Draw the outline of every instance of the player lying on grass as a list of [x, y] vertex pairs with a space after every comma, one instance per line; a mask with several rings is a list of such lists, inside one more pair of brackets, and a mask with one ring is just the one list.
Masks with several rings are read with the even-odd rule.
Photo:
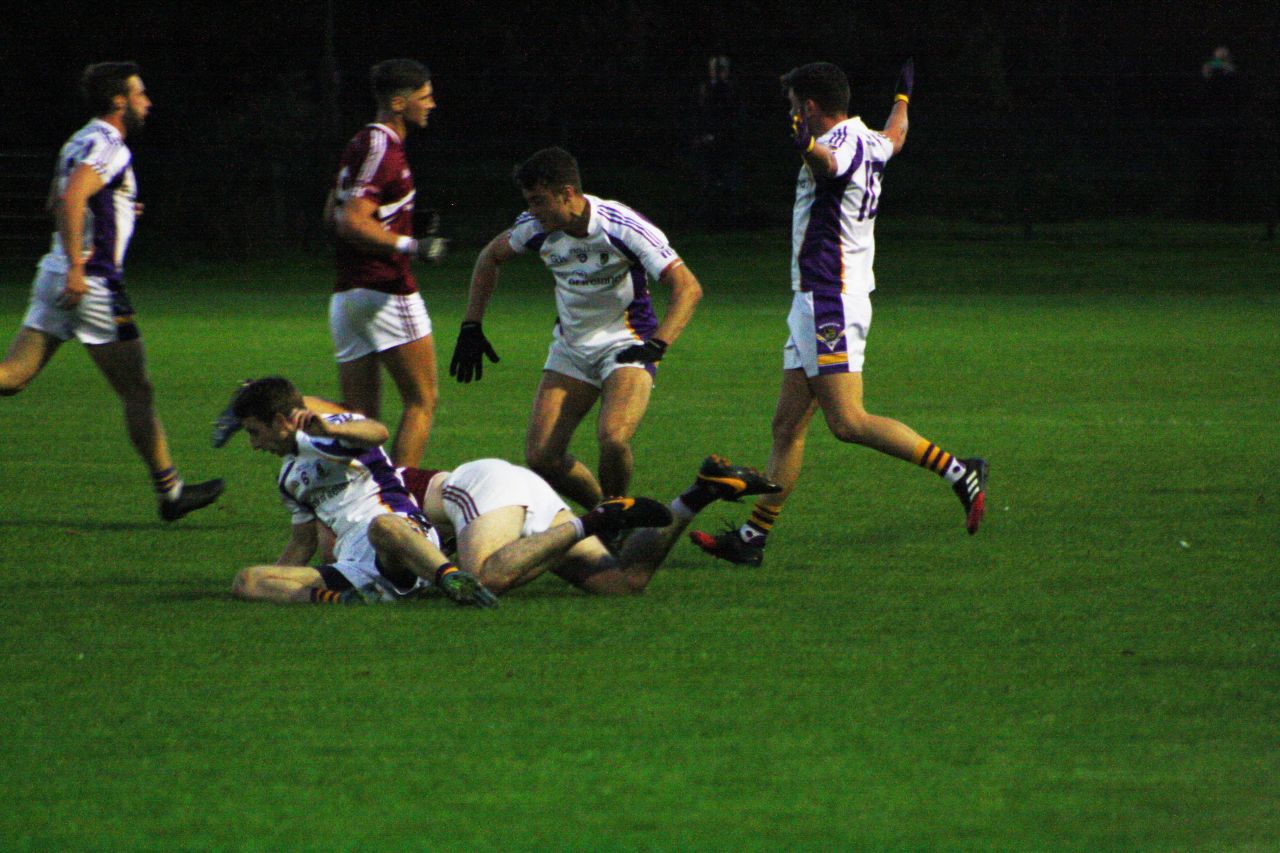
[[[736, 500], [744, 496], [773, 493], [780, 488], [752, 469], [712, 456], [704, 460], [692, 485], [668, 505], [644, 497], [607, 500], [577, 518], [545, 480], [530, 470], [494, 458], [468, 462], [451, 471], [404, 471], [411, 491], [421, 490], [420, 502], [427, 517], [446, 536], [457, 536], [456, 563], [496, 594], [502, 594], [550, 571], [588, 593], [610, 595], [642, 593], [674, 544], [695, 515], [715, 500]], [[634, 528], [616, 557], [607, 550], [601, 538]]]
[[[435, 586], [457, 603], [491, 606], [497, 601], [469, 572], [459, 569], [441, 552], [438, 535], [428, 524], [381, 445], [389, 438], [385, 425], [354, 413], [319, 414], [304, 407], [302, 395], [286, 378], [270, 377], [250, 382], [237, 392], [233, 408], [253, 447], [284, 457], [278, 483], [282, 498], [293, 519], [291, 538], [275, 564], [251, 566], [238, 572], [232, 590], [236, 597], [252, 600], [325, 603], [363, 601], [372, 597], [404, 597], [418, 595]], [[336, 534], [335, 562], [317, 568], [306, 565], [316, 551], [321, 524]]]

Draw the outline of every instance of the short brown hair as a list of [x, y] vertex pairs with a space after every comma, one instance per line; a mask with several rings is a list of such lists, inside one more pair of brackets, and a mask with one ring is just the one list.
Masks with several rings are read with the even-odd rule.
[[80, 86], [81, 93], [91, 113], [95, 116], [103, 116], [115, 110], [114, 97], [118, 95], [128, 96], [128, 81], [130, 77], [141, 75], [138, 63], [127, 61], [125, 62], [103, 62], [89, 65], [84, 70], [81, 77]]
[[252, 416], [264, 422], [271, 422], [276, 414], [289, 415], [296, 409], [305, 407], [301, 393], [289, 380], [279, 376], [271, 376], [252, 381], [238, 391], [232, 404], [232, 412], [240, 420]]
[[430, 70], [423, 64], [413, 59], [389, 59], [372, 66], [370, 74], [371, 87], [375, 99], [381, 107], [387, 105], [393, 97], [414, 92], [431, 80]]
[[817, 62], [797, 67], [786, 73], [781, 79], [784, 89], [791, 89], [799, 100], [813, 100], [822, 112], [829, 115], [847, 114], [850, 100], [850, 87], [847, 76], [840, 68], [831, 63]]
[[536, 152], [513, 169], [513, 179], [522, 190], [530, 190], [539, 185], [550, 187], [571, 186], [580, 193], [582, 192], [581, 179], [577, 161], [569, 152], [559, 147], [549, 147]]

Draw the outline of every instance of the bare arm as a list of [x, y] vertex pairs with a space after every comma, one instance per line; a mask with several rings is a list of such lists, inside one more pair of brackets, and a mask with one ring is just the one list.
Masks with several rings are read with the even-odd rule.
[[678, 260], [668, 265], [661, 273], [659, 281], [671, 288], [671, 294], [665, 315], [654, 335], [669, 345], [674, 343], [690, 320], [698, 303], [702, 296], [702, 288], [690, 269], [682, 261]]
[[481, 322], [498, 281], [500, 266], [515, 257], [517, 253], [510, 245], [510, 229], [492, 239], [479, 254], [473, 270], [467, 307], [463, 318], [464, 322]]
[[905, 145], [908, 129], [908, 101], [900, 99], [896, 99], [883, 132], [893, 143], [893, 154], [899, 153]]
[[834, 152], [824, 144], [815, 142], [812, 148], [802, 154], [802, 159], [814, 174], [820, 178], [831, 178], [836, 174], [837, 164]]
[[313, 520], [292, 526], [291, 536], [282, 553], [276, 561], [276, 565], [287, 566], [306, 566], [314, 554], [318, 543], [317, 521]]
[[331, 423], [318, 413], [309, 409], [295, 409], [291, 415], [292, 426], [310, 436], [323, 437], [340, 439], [349, 444], [366, 448], [379, 446], [389, 439], [389, 431], [381, 422], [366, 418], [337, 423]]
[[60, 307], [68, 309], [78, 304], [87, 290], [84, 275], [85, 254], [82, 240], [88, 199], [104, 186], [103, 180], [93, 168], [83, 162], [71, 173], [61, 199], [55, 204], [59, 235], [68, 260], [68, 271], [65, 289], [58, 301]]
[[331, 203], [326, 204], [327, 219], [331, 217], [336, 237], [362, 250], [390, 256], [402, 253], [396, 246], [402, 237], [385, 229], [375, 216], [378, 206], [373, 200], [361, 197], [348, 199], [339, 206], [331, 195]]

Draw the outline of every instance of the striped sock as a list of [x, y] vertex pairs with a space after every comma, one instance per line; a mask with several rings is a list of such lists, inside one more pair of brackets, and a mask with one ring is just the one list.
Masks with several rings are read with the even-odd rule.
[[923, 438], [913, 453], [912, 461], [916, 464], [926, 468], [938, 474], [951, 484], [958, 482], [965, 475], [967, 468], [952, 454], [944, 451], [936, 445]]
[[318, 588], [312, 588], [310, 591], [310, 602], [316, 604], [334, 604], [341, 603], [341, 593], [336, 591]]
[[773, 507], [757, 503], [753, 508], [751, 515], [747, 521], [739, 528], [739, 534], [744, 542], [762, 545], [774, 526], [781, 512], [781, 507]]
[[156, 492], [161, 499], [171, 501], [176, 499], [180, 495], [183, 484], [176, 471], [176, 467], [171, 466], [163, 470], [152, 472], [154, 487]]

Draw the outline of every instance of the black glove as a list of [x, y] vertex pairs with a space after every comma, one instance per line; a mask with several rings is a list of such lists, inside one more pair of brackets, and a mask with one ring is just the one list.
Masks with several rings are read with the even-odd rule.
[[483, 333], [481, 323], [477, 321], [466, 321], [462, 324], [450, 363], [449, 374], [462, 383], [469, 383], [474, 378], [477, 382], [483, 377], [483, 357], [488, 357], [492, 363], [497, 363], [500, 359]]
[[617, 355], [615, 360], [619, 363], [656, 363], [662, 359], [668, 346], [666, 342], [654, 336], [641, 344], [635, 345], [621, 351]]
[[914, 59], [908, 59], [902, 66], [895, 92], [895, 101], [900, 100], [909, 103], [912, 94], [914, 81]]

